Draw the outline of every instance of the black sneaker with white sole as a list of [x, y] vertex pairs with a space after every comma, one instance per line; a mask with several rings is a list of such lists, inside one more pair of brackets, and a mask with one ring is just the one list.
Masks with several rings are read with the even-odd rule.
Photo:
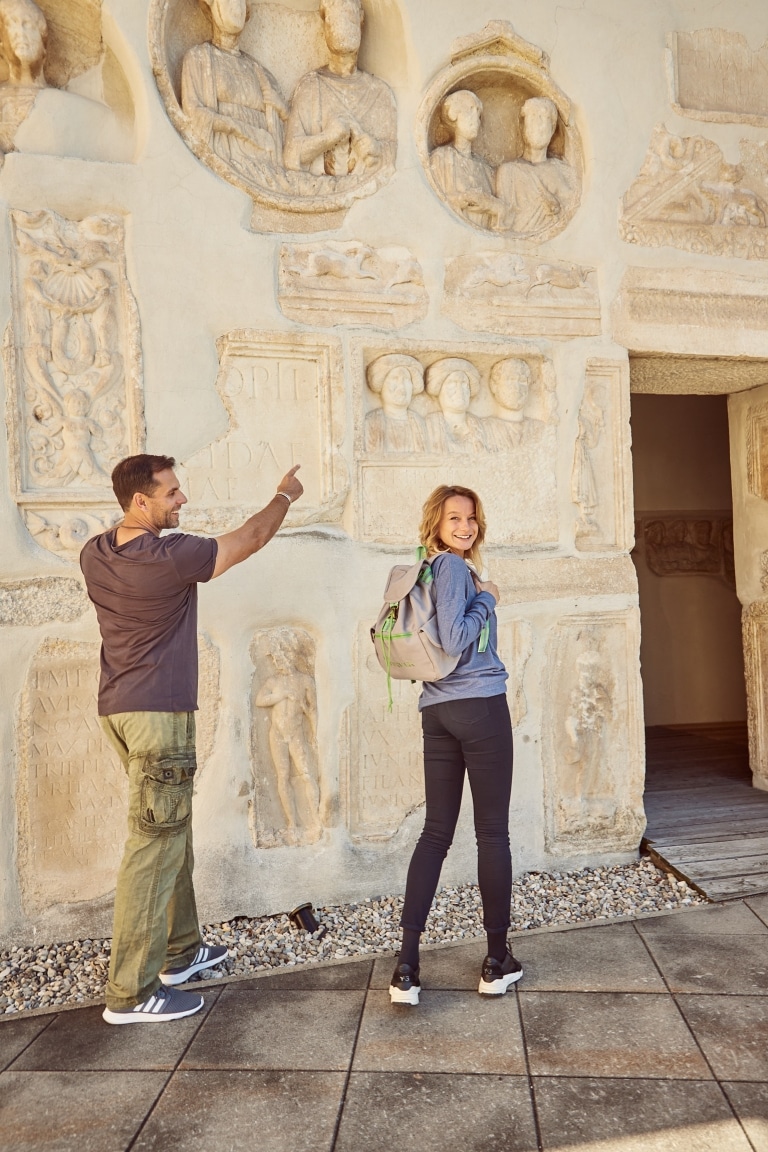
[[197, 952], [191, 963], [159, 973], [162, 984], [171, 986], [184, 983], [197, 973], [220, 963], [226, 958], [228, 950], [226, 946], [202, 946]]
[[161, 987], [143, 1002], [133, 1007], [125, 1009], [116, 1009], [104, 1008], [103, 1019], [110, 1024], [123, 1025], [121, 1024], [167, 1022], [195, 1014], [204, 1007], [204, 1001], [202, 995]]
[[417, 969], [413, 969], [410, 965], [401, 964], [396, 967], [390, 985], [389, 990], [390, 1000], [394, 1004], [418, 1005], [421, 987]]
[[523, 975], [522, 966], [507, 949], [505, 959], [501, 962], [487, 955], [483, 963], [478, 991], [482, 995], [496, 996], [505, 994], [510, 986], [521, 979]]

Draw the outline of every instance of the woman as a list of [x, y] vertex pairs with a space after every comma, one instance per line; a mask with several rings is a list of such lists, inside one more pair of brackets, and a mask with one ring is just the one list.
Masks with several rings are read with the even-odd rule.
[[419, 703], [423, 727], [426, 807], [425, 825], [409, 866], [401, 925], [403, 932], [402, 946], [389, 990], [392, 1003], [417, 1005], [419, 998], [419, 942], [438, 883], [442, 864], [451, 843], [459, 813], [466, 769], [472, 793], [478, 850], [478, 873], [488, 945], [479, 983], [480, 994], [501, 995], [522, 976], [522, 967], [507, 948], [512, 878], [508, 825], [513, 756], [511, 723], [506, 698], [507, 673], [497, 653], [495, 607], [500, 595], [495, 583], [481, 581], [477, 575], [481, 567], [480, 547], [484, 540], [486, 525], [481, 502], [472, 490], [458, 486], [439, 486], [423, 506], [420, 539], [431, 559], [438, 629], [442, 648], [449, 654], [462, 654], [454, 671], [441, 680], [424, 684]]

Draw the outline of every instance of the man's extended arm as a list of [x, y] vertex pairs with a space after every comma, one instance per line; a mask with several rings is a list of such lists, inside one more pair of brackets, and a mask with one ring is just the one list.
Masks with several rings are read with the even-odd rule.
[[211, 578], [215, 578], [261, 549], [271, 540], [281, 525], [291, 504], [303, 494], [303, 488], [295, 474], [301, 465], [296, 465], [283, 478], [278, 487], [278, 492], [268, 505], [249, 519], [239, 528], [216, 538], [218, 547], [215, 567]]

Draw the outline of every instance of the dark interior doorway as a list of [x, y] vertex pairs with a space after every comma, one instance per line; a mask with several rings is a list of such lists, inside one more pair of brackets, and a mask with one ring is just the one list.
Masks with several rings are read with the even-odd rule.
[[741, 630], [741, 608], [736, 596], [733, 562], [733, 518], [726, 396], [670, 395], [633, 394], [631, 411], [636, 543], [633, 555], [638, 575], [642, 630], [641, 651], [645, 720], [648, 727], [747, 722]]
[[634, 394], [632, 398], [632, 427], [636, 544], [633, 555], [638, 577], [641, 620], [641, 664], [646, 724], [646, 846], [659, 863], [671, 868], [713, 899], [725, 899], [768, 888], [768, 795], [752, 789], [747, 746], [746, 708], [740, 608], [735, 589], [727, 396]]

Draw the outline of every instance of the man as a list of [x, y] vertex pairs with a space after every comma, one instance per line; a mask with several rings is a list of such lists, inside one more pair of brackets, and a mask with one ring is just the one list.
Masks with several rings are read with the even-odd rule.
[[394, 163], [396, 146], [396, 110], [392, 92], [382, 80], [356, 68], [361, 41], [363, 12], [360, 0], [322, 0], [319, 10], [329, 53], [328, 66], [303, 76], [293, 95], [286, 131], [284, 159], [287, 169], [337, 177], [370, 175]]
[[272, 501], [236, 530], [212, 539], [177, 533], [162, 537], [163, 530], [178, 528], [180, 508], [188, 501], [180, 488], [173, 457], [142, 454], [123, 459], [112, 472], [113, 490], [126, 515], [119, 525], [88, 541], [81, 552], [81, 566], [102, 633], [99, 715], [104, 730], [120, 756], [129, 779], [129, 833], [116, 884], [113, 939], [104, 1018], [108, 1023], [163, 1022], [194, 1014], [203, 1007], [203, 997], [173, 987], [225, 959], [227, 948], [202, 945], [194, 897], [191, 810], [195, 755], [195, 718], [197, 706], [197, 583], [215, 578], [261, 549], [277, 532], [291, 503], [304, 492], [294, 467], [285, 475]]

